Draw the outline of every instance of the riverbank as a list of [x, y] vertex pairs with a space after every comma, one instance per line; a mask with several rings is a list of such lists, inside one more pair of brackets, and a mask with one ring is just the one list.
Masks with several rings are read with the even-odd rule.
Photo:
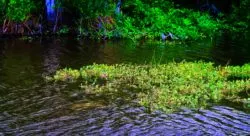
[[[219, 4], [207, 3], [193, 3], [193, 8], [179, 4], [170, 0], [166, 1], [162, 0], [158, 1], [139, 0], [133, 1], [129, 0], [125, 1], [99, 1], [95, 0], [91, 1], [81, 1], [75, 0], [70, 2], [68, 1], [55, 1], [49, 0], [38, 2], [34, 2], [33, 0], [21, 1], [9, 0], [11, 1], [0, 1], [0, 36], [5, 35], [36, 36], [34, 35], [59, 35], [72, 34], [81, 38], [86, 37], [94, 39], [112, 39], [117, 38], [137, 40], [153, 39], [156, 40], [178, 40], [176, 41], [199, 40], [205, 38], [212, 37], [220, 33], [220, 30], [238, 31], [243, 32], [248, 31], [249, 16], [247, 11], [250, 3], [246, 0], [228, 5], [232, 13], [219, 11]], [[233, 9], [231, 5], [237, 5]]]
[[[214, 67], [212, 63], [208, 63], [198, 62], [194, 63], [190, 62], [184, 62], [180, 63], [172, 63], [157, 65], [132, 65], [128, 64], [104, 65], [96, 65], [96, 64], [84, 67], [79, 70], [67, 69], [68, 68], [57, 71], [53, 77], [48, 79], [55, 81], [62, 81], [66, 82], [79, 81], [83, 92], [93, 93], [105, 96], [111, 100], [117, 94], [136, 94], [132, 96], [134, 97], [128, 96], [124, 99], [131, 100], [137, 99], [138, 103], [148, 108], [150, 111], [155, 110], [161, 110], [166, 112], [175, 111], [182, 107], [195, 108], [204, 108], [213, 103], [215, 103], [225, 99], [236, 102], [249, 102], [250, 86], [250, 65], [246, 64], [242, 66], [226, 66], [224, 67], [220, 66]], [[246, 94], [241, 96], [238, 94]]]
[[[31, 0], [23, 2], [17, 2], [11, 1], [10, 3], [4, 2], [0, 2], [3, 6], [2, 11], [3, 16], [0, 19], [1, 28], [0, 33], [4, 35], [45, 35], [50, 34], [59, 35], [72, 33], [81, 37], [89, 37], [95, 39], [125, 38], [135, 40], [146, 39], [169, 40], [195, 40], [213, 36], [214, 34], [218, 34], [219, 30], [227, 27], [223, 19], [219, 19], [219, 15], [216, 14], [216, 17], [208, 12], [202, 12], [198, 10], [184, 8], [180, 8], [170, 1], [162, 1], [162, 3], [139, 0], [133, 1], [126, 1], [119, 6], [118, 3], [113, 2], [95, 1], [73, 1], [72, 3], [66, 2], [59, 2], [56, 8], [53, 7], [50, 12], [45, 15], [41, 14], [41, 7], [46, 6], [41, 3], [35, 3]], [[59, 5], [63, 5], [64, 6], [72, 10], [75, 15], [69, 15], [66, 11], [64, 12]]]

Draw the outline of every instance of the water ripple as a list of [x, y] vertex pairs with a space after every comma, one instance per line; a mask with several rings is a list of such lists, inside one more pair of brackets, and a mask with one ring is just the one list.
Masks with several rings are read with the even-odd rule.
[[208, 110], [204, 110], [194, 111], [196, 110], [183, 111], [172, 114], [166, 114], [158, 112], [152, 113], [147, 113], [145, 109], [141, 107], [127, 106], [120, 107], [113, 107], [101, 108], [80, 112], [76, 115], [57, 117], [59, 118], [50, 119], [40, 122], [36, 122], [16, 128], [9, 127], [14, 121], [12, 116], [7, 113], [0, 114], [0, 130], [3, 134], [16, 135], [54, 135], [101, 135], [141, 135], [180, 135], [187, 136], [191, 135], [195, 136], [204, 135], [216, 135], [220, 136], [227, 135], [246, 135], [250, 134], [250, 115], [236, 110], [235, 109], [221, 106], [215, 106]]

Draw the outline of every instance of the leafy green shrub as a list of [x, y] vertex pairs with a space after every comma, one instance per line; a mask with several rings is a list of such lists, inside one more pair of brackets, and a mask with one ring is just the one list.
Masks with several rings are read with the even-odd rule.
[[7, 11], [6, 15], [8, 18], [9, 19], [16, 22], [20, 22], [24, 21], [31, 12], [35, 7], [35, 3], [31, 0], [9, 0], [8, 7], [7, 6]]
[[57, 33], [57, 34], [61, 35], [59, 34], [68, 34], [69, 32], [69, 28], [66, 26], [62, 26]]
[[229, 18], [228, 19], [228, 23], [230, 23], [232, 27], [230, 27], [232, 30], [237, 31], [246, 31], [248, 28], [249, 30], [250, 15], [249, 9], [250, 5], [250, 1], [248, 0], [242, 0], [241, 2], [240, 0], [240, 4], [239, 7], [235, 6], [233, 6], [233, 11]]
[[181, 40], [191, 39], [192, 40], [199, 39], [206, 36], [212, 36], [218, 29], [222, 28], [222, 22], [213, 19], [206, 13], [194, 12], [196, 11], [185, 9], [176, 9], [173, 4], [170, 0], [166, 1], [162, 0], [157, 1], [139, 0], [128, 0], [123, 2], [121, 9], [122, 13], [118, 15], [115, 13], [116, 3], [110, 0], [106, 1], [86, 1], [76, 0], [71, 2], [71, 5], [73, 5], [79, 14], [80, 17], [77, 24], [78, 28], [79, 34], [96, 38], [105, 37], [114, 37], [129, 38], [133, 40], [143, 38], [150, 39], [154, 39], [159, 38], [162, 33], [167, 33], [169, 32], [173, 34]]
[[[218, 29], [222, 28], [222, 21], [212, 19], [207, 13], [201, 13], [186, 9], [175, 9], [170, 2], [166, 2], [165, 6], [159, 6], [159, 4], [155, 4], [155, 7], [140, 0], [137, 0], [133, 2], [126, 2], [124, 7], [125, 11], [123, 17], [126, 19], [123, 19], [124, 24], [120, 26], [122, 26], [124, 31], [123, 32], [125, 36], [137, 37], [155, 38], [159, 37], [162, 33], [166, 33], [170, 32], [182, 40], [190, 39], [194, 40], [199, 39], [206, 36], [212, 36]], [[125, 9], [127, 9], [133, 10], [131, 11]], [[164, 5], [164, 1], [163, 3], [162, 5]], [[129, 24], [128, 21], [126, 21], [129, 20]]]
[[0, 21], [1, 23], [4, 19], [6, 6], [6, 1], [4, 0], [0, 0]]
[[73, 1], [64, 1], [63, 5], [70, 7], [75, 10], [79, 17], [77, 21], [77, 25], [79, 34], [81, 35], [93, 37], [97, 38], [109, 35], [108, 32], [113, 30], [114, 24], [115, 24], [111, 15], [114, 13], [115, 3], [111, 0], [99, 1], [101, 0], [75, 0]]
[[147, 0], [141, 0], [143, 3], [148, 4], [152, 7], [157, 7], [164, 10], [165, 9], [167, 9], [171, 7], [174, 7], [174, 4], [172, 0], [153, 0], [155, 1]]

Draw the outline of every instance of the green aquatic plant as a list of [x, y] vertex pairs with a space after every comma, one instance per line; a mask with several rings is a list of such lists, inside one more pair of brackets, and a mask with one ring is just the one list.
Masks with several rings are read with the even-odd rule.
[[225, 71], [229, 72], [224, 74], [228, 75], [227, 76], [227, 78], [232, 80], [235, 79], [249, 79], [250, 77], [250, 64], [246, 64], [240, 67], [240, 66], [231, 67], [229, 66], [225, 67], [226, 70]]
[[247, 108], [250, 108], [250, 99], [249, 97], [245, 103], [247, 106]]
[[56, 73], [53, 77], [54, 80], [57, 81], [73, 81], [77, 80], [80, 76], [80, 72], [78, 70], [74, 70], [70, 68], [67, 68], [60, 70], [56, 72]]
[[[182, 107], [197, 108], [206, 107], [209, 103], [218, 102], [223, 99], [227, 99], [231, 101], [237, 101], [244, 98], [239, 97], [239, 92], [249, 91], [250, 87], [250, 70], [249, 63], [239, 68], [238, 66], [214, 67], [212, 63], [196, 62], [198, 63], [186, 62], [174, 63], [154, 65], [140, 65], [122, 64], [110, 65], [110, 66], [102, 64], [98, 65], [96, 64], [83, 67], [79, 70], [65, 69], [57, 71], [54, 77], [53, 77], [55, 81], [67, 81], [71, 79], [82, 81], [81, 87], [90, 90], [94, 93], [98, 93], [107, 95], [111, 93], [110, 97], [117, 93], [123, 92], [125, 90], [135, 93], [140, 104], [152, 110], [159, 109], [165, 111], [172, 111]], [[244, 78], [231, 80], [230, 75], [239, 76], [244, 76]]]

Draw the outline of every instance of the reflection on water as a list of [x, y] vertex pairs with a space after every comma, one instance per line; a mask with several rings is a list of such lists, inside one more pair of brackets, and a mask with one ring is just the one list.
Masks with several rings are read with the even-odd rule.
[[125, 106], [118, 107], [98, 108], [90, 111], [80, 112], [76, 115], [66, 115], [51, 119], [22, 126], [15, 129], [9, 127], [8, 124], [15, 122], [15, 118], [6, 113], [0, 114], [0, 120], [2, 120], [0, 129], [3, 134], [20, 135], [91, 135], [169, 135], [167, 136], [176, 135], [216, 135], [218, 136], [235, 135], [247, 136], [250, 132], [250, 115], [236, 110], [235, 109], [221, 106], [217, 106], [213, 107], [208, 110], [201, 110], [197, 111], [184, 109], [177, 113], [171, 114], [164, 114], [160, 112], [146, 113], [144, 107], [137, 107], [129, 105]]
[[249, 54], [250, 49], [249, 42], [250, 44], [250, 39], [248, 38], [250, 35], [250, 34], [248, 34], [249, 36], [247, 37], [236, 33], [232, 38], [232, 35], [228, 33], [225, 33], [223, 36], [218, 38], [215, 42], [215, 46], [212, 47], [212, 56], [214, 59], [214, 61], [220, 64], [222, 63], [225, 64], [238, 65], [242, 65], [245, 63], [249, 63], [250, 61], [250, 52]]
[[45, 76], [49, 75], [53, 73], [55, 73], [55, 71], [59, 68], [60, 62], [60, 49], [61, 47], [60, 42], [62, 41], [58, 40], [53, 40], [52, 43], [48, 44], [47, 43], [44, 45], [43, 58], [44, 62], [43, 63], [44, 71], [43, 75]]
[[250, 50], [248, 44], [248, 40], [239, 40], [236, 42], [227, 37], [211, 41], [210, 40], [197, 43], [188, 43], [184, 45], [166, 46], [157, 46], [153, 43], [147, 43], [147, 46], [130, 46], [135, 43], [128, 41], [113, 41], [99, 42], [87, 40], [85, 41], [79, 41], [69, 38], [37, 40], [32, 41], [10, 40], [1, 41], [0, 48], [0, 135], [75, 135], [77, 134], [84, 135], [183, 135], [247, 135], [250, 131], [250, 116], [245, 108], [243, 113], [243, 107], [236, 107], [237, 109], [221, 106], [216, 106], [206, 110], [183, 110], [174, 114], [167, 115], [159, 112], [151, 113], [147, 113], [144, 108], [135, 106], [135, 104], [124, 105], [124, 101], [117, 104], [108, 105], [107, 99], [85, 93], [75, 84], [62, 84], [48, 83], [44, 81], [43, 77], [52, 74], [58, 69], [66, 67], [80, 68], [81, 66], [96, 63], [104, 63], [108, 64], [123, 63], [135, 63], [140, 64], [149, 63], [153, 61], [157, 63], [166, 63], [172, 61], [198, 61], [196, 60], [210, 61], [223, 65], [228, 63], [235, 65], [250, 62]]

